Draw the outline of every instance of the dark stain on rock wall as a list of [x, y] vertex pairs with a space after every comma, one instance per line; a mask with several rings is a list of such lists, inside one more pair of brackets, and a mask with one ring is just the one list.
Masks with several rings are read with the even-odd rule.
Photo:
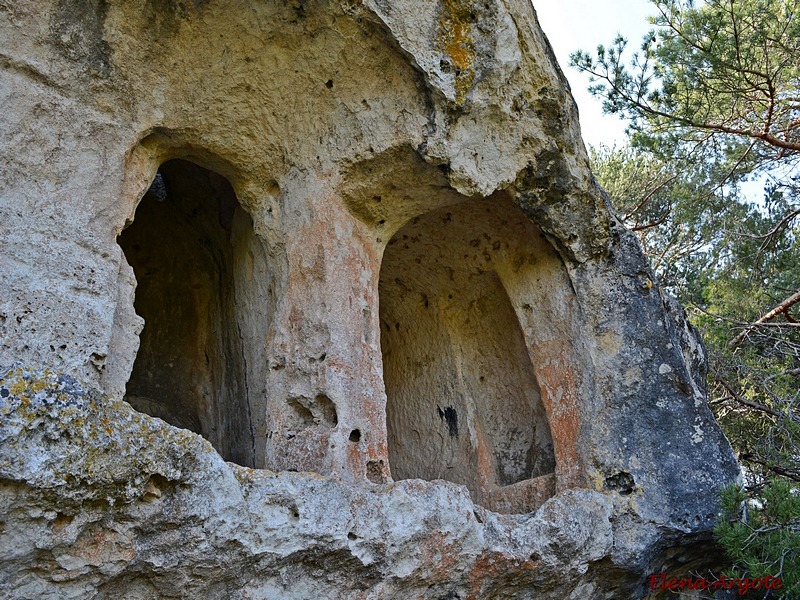
[[451, 437], [457, 437], [459, 432], [458, 423], [458, 416], [456, 410], [450, 406], [444, 408], [444, 410], [437, 406], [437, 410], [440, 418], [447, 423], [448, 428], [448, 432]]
[[107, 0], [59, 0], [50, 20], [50, 35], [52, 44], [68, 59], [89, 69], [93, 75], [105, 78], [110, 77], [112, 66], [112, 49], [104, 37], [104, 28], [109, 8]]

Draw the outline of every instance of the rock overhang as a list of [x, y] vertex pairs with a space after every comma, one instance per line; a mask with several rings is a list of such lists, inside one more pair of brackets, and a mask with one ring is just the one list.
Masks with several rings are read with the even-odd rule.
[[[519, 597], [635, 589], [664, 547], [709, 532], [716, 488], [737, 476], [735, 462], [704, 401], [702, 347], [679, 307], [659, 290], [633, 236], [622, 229], [590, 173], [570, 94], [527, 2], [340, 2], [254, 3], [235, 11], [224, 2], [88, 4], [62, 0], [48, 4], [44, 22], [22, 3], [3, 10], [3, 93], [13, 110], [3, 115], [4, 297], [0, 302], [4, 380], [2, 474], [17, 559], [6, 567], [6, 586], [20, 586], [35, 561], [56, 561], [57, 574], [24, 580], [40, 595], [66, 590], [168, 592], [162, 572], [200, 561], [200, 547], [218, 553], [203, 580], [185, 582], [188, 590], [248, 590], [261, 598], [359, 590], [368, 597], [458, 594], [468, 597]], [[254, 444], [251, 464], [280, 474], [229, 465], [201, 438], [134, 412], [122, 401], [137, 355], [141, 322], [133, 303], [136, 278], [116, 236], [139, 217], [139, 204], [164, 162], [186, 159], [226, 178], [251, 222], [260, 257], [242, 289], [241, 338], [257, 349], [242, 366]], [[449, 267], [457, 284], [490, 290], [435, 314], [441, 336], [418, 338], [453, 358], [414, 397], [430, 394], [430, 434], [448, 440], [457, 416], [465, 458], [453, 468], [489, 475], [454, 477], [472, 492], [445, 482], [391, 481], [393, 442], [387, 422], [387, 352], [380, 314], [400, 292], [391, 270], [409, 273], [426, 254], [392, 255], [393, 245], [416, 220], [464, 216], [478, 207], [506, 217], [492, 241], [417, 225], [414, 232], [451, 249], [437, 276], [421, 271], [415, 295], [442, 296]], [[533, 386], [525, 411], [543, 404], [554, 447], [554, 475], [544, 488], [515, 493], [508, 485], [480, 491], [506, 453], [510, 465], [535, 464], [536, 445], [493, 443], [522, 433], [483, 410], [493, 398], [522, 397]], [[481, 387], [476, 335], [505, 350], [522, 346], [534, 376], [519, 375], [517, 388]], [[532, 261], [492, 257], [494, 243], [523, 246], [538, 235]], [[169, 569], [165, 531], [176, 527], [189, 546]], [[515, 341], [493, 340], [495, 329], [465, 323], [481, 319], [520, 328]], [[90, 534], [116, 549], [107, 560], [87, 557]], [[470, 271], [453, 252], [465, 248], [486, 264]], [[233, 563], [257, 556], [261, 565], [239, 569]], [[518, 514], [498, 517], [474, 501]], [[354, 587], [343, 574], [348, 568], [364, 580]], [[289, 580], [318, 556], [321, 565]], [[152, 525], [141, 530], [121, 525], [145, 520]], [[486, 224], [472, 217], [473, 229], [487, 235]], [[37, 532], [26, 537], [19, 530], [26, 522]]]

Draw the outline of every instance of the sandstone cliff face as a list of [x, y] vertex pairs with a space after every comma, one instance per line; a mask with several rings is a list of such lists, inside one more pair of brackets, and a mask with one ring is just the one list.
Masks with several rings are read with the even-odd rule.
[[607, 598], [641, 596], [646, 573], [701, 565], [717, 488], [737, 475], [736, 463], [705, 402], [703, 348], [677, 305], [659, 290], [633, 236], [621, 228], [591, 175], [570, 93], [529, 4], [523, 0], [186, 2], [51, 0], [0, 3], [0, 283], [0, 592], [11, 598]]

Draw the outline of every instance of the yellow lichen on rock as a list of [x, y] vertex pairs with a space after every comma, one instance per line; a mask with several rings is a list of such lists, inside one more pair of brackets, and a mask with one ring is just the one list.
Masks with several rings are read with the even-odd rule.
[[472, 33], [471, 13], [468, 7], [460, 0], [443, 0], [443, 13], [440, 18], [439, 37], [439, 43], [451, 62], [451, 66], [454, 70], [456, 94], [456, 100], [457, 104], [463, 104], [475, 80], [475, 42]]

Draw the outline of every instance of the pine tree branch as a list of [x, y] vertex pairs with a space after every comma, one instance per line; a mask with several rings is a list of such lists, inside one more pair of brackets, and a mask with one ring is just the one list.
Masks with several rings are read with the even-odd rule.
[[800, 482], [800, 471], [797, 469], [781, 467], [777, 465], [773, 465], [750, 454], [740, 454], [740, 459], [757, 464], [776, 474], [783, 476], [796, 481]]
[[770, 415], [780, 419], [784, 418], [785, 415], [771, 408], [759, 403], [744, 398], [732, 389], [730, 385], [715, 373], [714, 381], [723, 387], [733, 400], [741, 404], [748, 407]]
[[729, 349], [733, 349], [739, 346], [749, 333], [758, 326], [764, 324], [790, 308], [794, 305], [800, 302], [800, 289], [797, 292], [783, 301], [759, 319], [747, 327], [734, 338], [731, 341], [728, 345]]

